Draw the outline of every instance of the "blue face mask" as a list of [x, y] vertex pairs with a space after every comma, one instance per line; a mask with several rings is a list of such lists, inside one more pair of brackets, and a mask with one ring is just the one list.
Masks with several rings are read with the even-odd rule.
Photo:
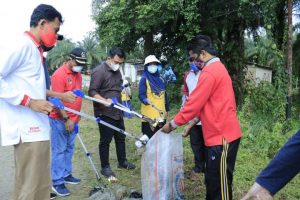
[[199, 69], [195, 63], [193, 63], [189, 64], [189, 66], [191, 71], [195, 72], [199, 71]]
[[157, 65], [149, 65], [147, 68], [148, 72], [152, 74], [156, 73], [157, 69]]

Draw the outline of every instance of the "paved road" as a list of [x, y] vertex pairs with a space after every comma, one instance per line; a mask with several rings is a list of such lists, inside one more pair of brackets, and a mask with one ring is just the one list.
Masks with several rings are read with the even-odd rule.
[[0, 194], [1, 200], [9, 200], [10, 195], [13, 189], [14, 173], [14, 160], [13, 147], [11, 146], [4, 147], [0, 146]]

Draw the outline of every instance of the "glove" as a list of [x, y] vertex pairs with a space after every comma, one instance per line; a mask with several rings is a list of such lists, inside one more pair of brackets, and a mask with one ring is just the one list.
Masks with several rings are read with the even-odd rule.
[[149, 105], [150, 105], [150, 101], [146, 98], [145, 99], [144, 98], [142, 102], [144, 103], [142, 104]]

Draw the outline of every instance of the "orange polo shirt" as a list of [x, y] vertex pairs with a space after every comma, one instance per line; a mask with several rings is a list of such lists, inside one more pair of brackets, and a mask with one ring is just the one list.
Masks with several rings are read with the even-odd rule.
[[[61, 67], [56, 70], [51, 77], [51, 86], [53, 91], [62, 93], [75, 90], [76, 89], [80, 89], [81, 91], [82, 85], [82, 77], [80, 73], [77, 73], [70, 70], [67, 63], [64, 63]], [[82, 99], [77, 97], [74, 103], [68, 103], [63, 101], [64, 106], [75, 110], [80, 111], [81, 109]], [[74, 123], [78, 123], [81, 117], [77, 115], [66, 111], [69, 117]], [[61, 115], [57, 109], [55, 109], [48, 115], [52, 118], [57, 119], [62, 119]]]

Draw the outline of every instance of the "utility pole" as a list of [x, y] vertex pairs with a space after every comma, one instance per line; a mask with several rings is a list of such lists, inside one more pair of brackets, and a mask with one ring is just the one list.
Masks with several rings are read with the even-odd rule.
[[287, 100], [286, 119], [287, 119], [291, 118], [292, 112], [291, 114], [292, 106], [292, 6], [293, 2], [292, 0], [288, 0], [288, 32], [287, 51], [287, 64], [288, 82]]

